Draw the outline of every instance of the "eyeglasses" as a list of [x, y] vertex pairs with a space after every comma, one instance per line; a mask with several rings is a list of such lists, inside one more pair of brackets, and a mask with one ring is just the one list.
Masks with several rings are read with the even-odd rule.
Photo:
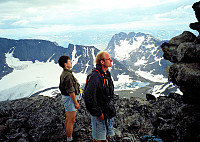
[[105, 60], [113, 60], [110, 58], [106, 59], [102, 59]]

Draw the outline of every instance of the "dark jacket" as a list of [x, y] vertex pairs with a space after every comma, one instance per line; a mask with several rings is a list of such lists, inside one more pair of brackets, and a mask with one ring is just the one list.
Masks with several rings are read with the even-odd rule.
[[[110, 72], [108, 70], [105, 74], [103, 71], [100, 65], [96, 65], [96, 69], [102, 74], [105, 76], [105, 84], [103, 87], [104, 80], [102, 76], [97, 71], [93, 71], [90, 76], [84, 90], [84, 99], [86, 106], [87, 109], [93, 117], [94, 116], [100, 117], [102, 113], [103, 113], [105, 117], [105, 113], [110, 113], [105, 111], [108, 111], [108, 106], [110, 102], [111, 99], [113, 99], [114, 91], [114, 86], [113, 82], [111, 78]], [[114, 108], [114, 103], [113, 106]]]
[[63, 96], [64, 95], [69, 96], [69, 93], [75, 92], [75, 95], [78, 95], [80, 92], [80, 85], [77, 80], [73, 75], [71, 70], [65, 69], [64, 69], [60, 77], [60, 81], [59, 88]]

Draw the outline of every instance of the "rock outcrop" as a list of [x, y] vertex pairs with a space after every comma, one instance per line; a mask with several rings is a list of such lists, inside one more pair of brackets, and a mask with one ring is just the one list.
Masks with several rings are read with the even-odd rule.
[[197, 30], [200, 34], [200, 1], [195, 3], [194, 3], [192, 7], [195, 12], [196, 17], [198, 21], [199, 22], [192, 23], [190, 24], [190, 28], [194, 30]]
[[37, 97], [24, 98], [22, 99], [5, 102], [1, 102], [0, 105], [0, 141], [6, 142], [7, 141], [12, 142], [10, 141], [17, 142], [32, 142], [51, 141], [53, 142], [62, 140], [65, 135], [64, 124], [65, 113], [63, 105], [61, 103], [60, 97], [54, 98], [47, 97], [41, 96], [35, 96]]
[[[183, 93], [184, 99], [186, 102], [197, 103], [200, 101], [200, 86], [200, 45], [199, 34], [197, 37], [192, 33], [188, 31], [184, 31], [183, 33], [178, 36], [174, 37], [167, 43], [162, 43], [161, 47], [164, 53], [163, 55], [165, 59], [170, 61], [174, 63], [174, 64], [167, 67], [166, 71], [169, 81], [171, 81], [175, 84], [179, 86], [179, 88]], [[196, 2], [193, 6], [198, 22], [190, 24], [190, 27], [195, 30], [200, 31], [200, 13], [199, 15], [200, 7], [200, 2]]]

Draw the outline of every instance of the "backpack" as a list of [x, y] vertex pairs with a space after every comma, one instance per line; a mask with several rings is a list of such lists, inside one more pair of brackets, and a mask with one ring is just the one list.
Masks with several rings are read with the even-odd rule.
[[155, 136], [147, 135], [143, 136], [142, 135], [141, 142], [163, 142], [163, 140]]
[[[106, 107], [107, 108], [103, 110], [104, 114], [104, 117], [107, 118], [113, 118], [116, 114], [116, 110], [114, 105], [114, 101], [112, 97], [107, 105], [106, 103], [105, 105]], [[85, 87], [86, 89], [87, 85], [88, 81], [89, 83], [90, 77], [93, 71], [94, 72], [95, 71], [99, 73], [100, 77], [101, 75], [103, 79], [103, 88], [104, 88], [106, 81], [106, 80], [103, 74], [102, 74], [98, 71], [100, 70], [94, 69], [92, 71], [87, 77]]]

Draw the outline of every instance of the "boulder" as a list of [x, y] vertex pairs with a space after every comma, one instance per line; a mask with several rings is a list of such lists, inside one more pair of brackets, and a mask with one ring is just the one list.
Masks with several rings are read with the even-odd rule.
[[185, 43], [181, 43], [178, 47], [177, 52], [177, 58], [178, 62], [191, 63], [200, 63], [200, 44], [196, 44], [193, 42], [183, 42]]
[[195, 15], [199, 23], [200, 21], [200, 0], [199, 2], [195, 2], [192, 7], [195, 12]]
[[191, 23], [190, 24], [190, 28], [194, 30], [197, 30], [200, 34], [200, 0], [199, 2], [195, 2], [192, 7], [195, 12], [195, 15], [198, 21], [199, 22]]
[[166, 71], [169, 81], [171, 81], [179, 86], [183, 86], [183, 85], [196, 87], [200, 86], [200, 63], [176, 63], [167, 67]]
[[[182, 62], [182, 58], [185, 57], [186, 59], [189, 58], [195, 58], [191, 60], [195, 60], [199, 58], [196, 52], [196, 50], [199, 50], [199, 46], [196, 46], [194, 42], [196, 38], [196, 37], [193, 33], [186, 31], [183, 32], [183, 33], [175, 37], [170, 40], [169, 39], [169, 43], [164, 42], [161, 46], [163, 53], [163, 55], [164, 59], [169, 60], [169, 61], [174, 63], [178, 62]], [[191, 54], [189, 52], [193, 50], [194, 50]], [[190, 55], [194, 56], [196, 57], [191, 57]], [[194, 54], [196, 55], [193, 55]]]
[[200, 22], [196, 22], [194, 23], [190, 23], [189, 27], [194, 30], [198, 31], [200, 34]]
[[199, 85], [200, 87], [200, 63], [176, 63], [167, 67], [166, 72], [167, 75], [169, 80], [173, 82], [174, 84], [178, 85], [180, 90], [183, 92], [183, 96], [185, 99], [185, 101], [189, 102], [198, 103], [200, 99], [200, 95], [199, 94], [200, 90]]
[[169, 61], [174, 63], [178, 61], [177, 58], [177, 48], [179, 47], [172, 45], [171, 45], [167, 43], [163, 43], [161, 46], [163, 53], [163, 55], [164, 59], [169, 60]]
[[172, 45], [178, 46], [182, 43], [187, 42], [194, 42], [194, 41], [196, 38], [196, 36], [192, 33], [188, 31], [184, 31], [183, 33], [177, 36], [176, 36], [169, 40], [169, 44]]
[[65, 117], [65, 113], [64, 108], [61, 102], [61, 95], [56, 98], [47, 97], [43, 96], [37, 96], [35, 97], [25, 98], [17, 100], [5, 102], [1, 102], [0, 105], [0, 116], [1, 120], [2, 120], [0, 124], [1, 128], [0, 133], [0, 141], [30, 141], [32, 142], [45, 141], [47, 140], [51, 142], [60, 141], [64, 140], [65, 136], [64, 123]]

